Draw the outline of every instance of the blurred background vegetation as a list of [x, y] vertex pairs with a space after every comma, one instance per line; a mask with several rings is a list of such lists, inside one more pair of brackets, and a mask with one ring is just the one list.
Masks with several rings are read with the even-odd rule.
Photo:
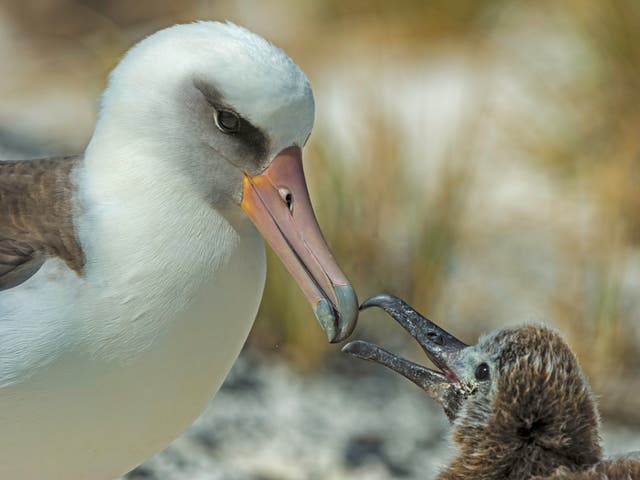
[[[382, 291], [396, 294], [463, 339], [473, 341], [480, 332], [506, 324], [545, 320], [565, 333], [602, 400], [605, 415], [640, 423], [640, 8], [638, 0], [538, 0], [427, 0], [277, 0], [273, 1], [139, 0], [4, 0], [0, 5], [0, 138], [47, 154], [80, 152], [90, 137], [99, 94], [108, 72], [132, 43], [162, 27], [198, 19], [228, 19], [258, 32], [286, 50], [309, 76], [316, 94], [316, 126], [305, 153], [307, 177], [319, 221], [334, 252], [362, 299]], [[301, 371], [323, 370], [341, 355], [337, 347], [328, 345], [305, 300], [274, 256], [270, 254], [266, 296], [247, 347], [286, 359]], [[411, 348], [407, 336], [382, 315], [366, 312], [355, 335], [376, 340], [397, 351]]]

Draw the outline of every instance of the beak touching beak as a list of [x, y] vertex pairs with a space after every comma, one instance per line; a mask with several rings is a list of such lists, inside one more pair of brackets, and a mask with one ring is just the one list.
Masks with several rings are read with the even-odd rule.
[[378, 295], [367, 300], [361, 306], [362, 310], [375, 306], [383, 309], [395, 319], [420, 345], [429, 358], [441, 371], [432, 370], [397, 356], [372, 343], [361, 341], [350, 342], [343, 347], [343, 351], [359, 358], [381, 364], [410, 380], [421, 388], [432, 398], [441, 404], [450, 420], [453, 420], [467, 392], [452, 368], [458, 353], [468, 346], [417, 312], [403, 300], [390, 295]]
[[332, 343], [339, 342], [347, 338], [355, 327], [358, 311], [358, 302], [355, 291], [333, 257], [322, 235], [310, 202], [302, 165], [302, 150], [295, 145], [282, 150], [262, 173], [255, 175], [244, 174], [241, 206], [294, 278], [311, 304], [320, 324]]

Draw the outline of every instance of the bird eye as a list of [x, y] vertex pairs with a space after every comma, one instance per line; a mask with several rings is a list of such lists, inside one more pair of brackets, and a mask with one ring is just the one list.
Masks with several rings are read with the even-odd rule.
[[485, 381], [489, 379], [490, 377], [490, 371], [489, 367], [486, 363], [482, 363], [476, 368], [475, 373], [475, 378], [479, 381]]
[[218, 110], [215, 115], [215, 119], [216, 125], [223, 133], [234, 133], [238, 131], [240, 124], [240, 120], [239, 116], [235, 113], [231, 111], [227, 110]]

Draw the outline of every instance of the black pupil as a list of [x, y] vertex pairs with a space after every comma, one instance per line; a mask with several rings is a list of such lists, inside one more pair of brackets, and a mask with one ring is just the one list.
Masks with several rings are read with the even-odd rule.
[[237, 129], [239, 124], [239, 120], [237, 116], [233, 112], [227, 111], [220, 111], [218, 114], [218, 122], [221, 127], [227, 130], [233, 131]]
[[477, 367], [475, 372], [475, 376], [477, 380], [482, 381], [489, 379], [490, 373], [489, 367], [486, 363], [482, 363]]
[[285, 197], [285, 201], [287, 205], [288, 208], [291, 209], [293, 199], [292, 198], [292, 194], [290, 193], [286, 193]]

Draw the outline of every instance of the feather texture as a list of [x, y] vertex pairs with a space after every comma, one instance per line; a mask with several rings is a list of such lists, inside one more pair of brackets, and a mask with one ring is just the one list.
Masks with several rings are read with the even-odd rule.
[[10, 161], [0, 161], [0, 290], [11, 288], [20, 284], [37, 272], [47, 258], [53, 256], [61, 258], [76, 274], [81, 274], [84, 266], [84, 255], [74, 232], [73, 217], [73, 185], [71, 174], [80, 157], [79, 156], [36, 160]]

